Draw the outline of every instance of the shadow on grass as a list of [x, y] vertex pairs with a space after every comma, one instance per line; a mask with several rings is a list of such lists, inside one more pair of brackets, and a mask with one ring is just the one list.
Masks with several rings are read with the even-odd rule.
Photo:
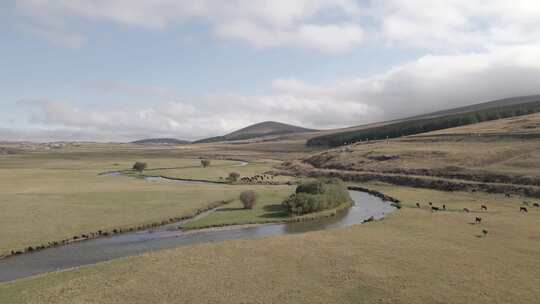
[[260, 216], [262, 218], [282, 218], [288, 216], [288, 214], [285, 208], [280, 204], [276, 204], [272, 205], [268, 205], [262, 208], [268, 212]]
[[245, 208], [239, 207], [233, 208], [235, 207], [231, 207], [227, 208], [221, 208], [216, 210], [216, 212], [218, 212], [225, 211], [223, 212], [230, 211], [235, 211], [246, 210]]
[[264, 210], [270, 212], [284, 212], [285, 210], [285, 208], [280, 204], [275, 204], [273, 205], [268, 205], [263, 207]]

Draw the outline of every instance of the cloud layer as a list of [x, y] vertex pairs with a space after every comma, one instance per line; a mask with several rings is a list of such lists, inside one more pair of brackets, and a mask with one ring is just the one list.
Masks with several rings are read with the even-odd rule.
[[289, 46], [317, 49], [321, 51], [338, 53], [352, 50], [366, 43], [394, 44], [427, 49], [444, 50], [482, 49], [497, 46], [540, 42], [540, 2], [525, 0], [479, 0], [475, 1], [461, 0], [394, 0], [372, 1], [336, 0], [242, 0], [220, 1], [205, 0], [193, 1], [158, 0], [16, 0], [17, 11], [25, 18], [24, 29], [42, 37], [72, 47], [80, 47], [85, 43], [84, 30], [75, 31], [72, 26], [81, 22], [110, 22], [128, 27], [137, 27], [156, 30], [178, 27], [195, 22], [209, 25], [213, 34], [219, 39], [241, 41], [258, 48]]
[[[161, 0], [92, 0], [17, 0], [17, 7], [20, 13], [40, 25], [31, 27], [33, 31], [47, 39], [70, 46], [81, 46], [73, 39], [81, 34], [68, 31], [69, 24], [75, 16], [88, 21], [106, 21], [133, 27], [139, 27], [156, 30], [163, 30], [169, 27], [181, 26], [189, 22], [202, 22], [211, 25], [214, 35], [221, 39], [243, 41], [260, 48], [273, 47], [286, 45], [300, 47], [313, 48], [330, 52], [340, 52], [349, 50], [363, 41], [363, 30], [359, 24], [352, 21], [359, 15], [359, 7], [353, 0], [278, 0], [268, 1], [246, 0], [220, 1], [205, 0], [193, 1]], [[331, 15], [325, 22], [325, 15]]]
[[[201, 96], [191, 100], [165, 102], [146, 106], [122, 105], [111, 103], [86, 106], [64, 101], [37, 100], [25, 103], [33, 109], [32, 123], [39, 125], [44, 125], [77, 131], [93, 132], [109, 139], [131, 139], [137, 136], [172, 136], [189, 139], [218, 135], [264, 120], [276, 120], [316, 128], [334, 128], [392, 119], [507, 97], [540, 93], [538, 82], [540, 78], [540, 63], [537, 56], [540, 52], [540, 46], [524, 46], [518, 47], [493, 49], [489, 52], [457, 55], [427, 55], [371, 77], [350, 79], [324, 85], [312, 85], [296, 79], [277, 79], [272, 83], [272, 94], [251, 96], [231, 94]], [[127, 94], [134, 91], [161, 96], [174, 96], [173, 90], [116, 85], [114, 90], [126, 90]]]
[[85, 47], [87, 28], [96, 24], [151, 31], [166, 31], [194, 25], [206, 29], [205, 33], [217, 41], [231, 41], [246, 44], [256, 49], [279, 48], [295, 48], [317, 52], [333, 57], [356, 51], [364, 47], [412, 51], [419, 54], [417, 59], [401, 63], [385, 71], [369, 76], [315, 84], [292, 78], [275, 79], [270, 85], [270, 93], [263, 95], [220, 93], [189, 98], [171, 88], [120, 83], [100, 83], [99, 90], [127, 96], [145, 96], [152, 101], [141, 104], [118, 104], [109, 96], [90, 105], [73, 100], [53, 100], [46, 97], [22, 102], [31, 113], [30, 124], [38, 130], [106, 139], [133, 139], [143, 136], [170, 136], [189, 139], [218, 135], [262, 120], [275, 120], [316, 128], [335, 128], [391, 119], [506, 97], [540, 93], [540, 2], [525, 0], [394, 0], [372, 1], [336, 0], [233, 0], [229, 1], [125, 0], [16, 0], [20, 30], [72, 48]]

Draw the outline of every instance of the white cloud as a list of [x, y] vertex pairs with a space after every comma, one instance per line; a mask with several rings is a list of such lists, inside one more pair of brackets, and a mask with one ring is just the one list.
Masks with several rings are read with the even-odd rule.
[[497, 46], [540, 42], [540, 2], [528, 0], [518, 0], [514, 1], [502, 0], [478, 0], [474, 1], [464, 0], [388, 0], [384, 1], [376, 1], [370, 9], [372, 17], [377, 20], [378, 26], [376, 32], [383, 40], [400, 45], [405, 45], [442, 51], [451, 51], [467, 49], [482, 49]]
[[209, 24], [214, 34], [221, 39], [243, 41], [259, 48], [290, 46], [316, 49], [331, 52], [349, 51], [365, 43], [368, 38], [370, 43], [379, 42], [443, 52], [454, 52], [462, 50], [481, 50], [489, 47], [515, 45], [540, 42], [540, 2], [529, 0], [389, 0], [373, 1], [337, 0], [242, 0], [220, 1], [205, 0], [193, 1], [163, 0], [16, 0], [18, 11], [32, 22], [38, 22], [41, 27], [41, 36], [58, 36], [55, 40], [78, 39], [82, 33], [74, 32], [71, 25], [80, 20], [89, 22], [104, 21], [129, 26], [161, 30], [195, 21]]
[[[316, 128], [334, 128], [392, 119], [507, 97], [540, 93], [538, 82], [540, 78], [540, 45], [505, 48], [497, 48], [485, 53], [472, 53], [457, 55], [427, 55], [374, 76], [347, 80], [324, 85], [309, 84], [296, 79], [277, 79], [272, 83], [273, 93], [266, 95], [249, 96], [236, 94], [217, 94], [197, 97], [187, 102], [163, 102], [150, 105], [122, 105], [111, 103], [90, 106], [58, 101], [42, 100], [26, 103], [35, 109], [32, 122], [36, 125], [97, 134], [109, 139], [132, 139], [136, 136], [171, 136], [190, 139], [223, 134], [250, 124], [266, 120], [276, 120]], [[131, 94], [135, 87], [126, 85], [126, 94]], [[146, 92], [152, 92], [151, 88], [138, 88]]]
[[[124, 25], [160, 30], [195, 20], [211, 24], [215, 35], [220, 38], [244, 41], [257, 47], [293, 46], [311, 48], [333, 52], [347, 51], [362, 42], [363, 32], [360, 25], [352, 22], [359, 12], [358, 5], [352, 0], [275, 0], [271, 1], [255, 0], [215, 1], [210, 0], [188, 1], [166, 0], [62, 0], [17, 0], [17, 8], [22, 14], [40, 22], [48, 31], [59, 28], [60, 24], [67, 33], [69, 28], [68, 24], [72, 19], [81, 18], [87, 21], [108, 21]], [[317, 17], [329, 12], [335, 12], [339, 17], [339, 21], [320, 22]]]

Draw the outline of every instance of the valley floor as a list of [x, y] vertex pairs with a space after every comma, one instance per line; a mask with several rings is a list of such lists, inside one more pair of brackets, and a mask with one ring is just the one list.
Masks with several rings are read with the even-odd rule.
[[[17, 281], [0, 285], [0, 302], [5, 303], [291, 303], [533, 303], [540, 297], [540, 240], [537, 233], [540, 228], [540, 209], [531, 209], [527, 215], [518, 211], [523, 199], [518, 197], [506, 198], [502, 195], [464, 192], [453, 193], [393, 186], [379, 183], [362, 184], [401, 199], [405, 207], [382, 221], [335, 230], [246, 241], [229, 241], [167, 250]], [[427, 206], [428, 200], [437, 206], [446, 205], [447, 211], [432, 213]], [[473, 224], [476, 216], [482, 217], [482, 224]], [[480, 211], [480, 204], [485, 204], [489, 211]], [[471, 213], [461, 212], [462, 208], [471, 208]], [[482, 229], [488, 230], [487, 236], [483, 236]], [[423, 208], [415, 207], [418, 201]]]

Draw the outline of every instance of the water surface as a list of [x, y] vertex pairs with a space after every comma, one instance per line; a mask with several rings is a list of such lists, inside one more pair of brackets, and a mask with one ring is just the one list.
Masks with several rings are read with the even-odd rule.
[[356, 191], [349, 191], [352, 198], [355, 202], [354, 206], [333, 217], [298, 223], [274, 224], [246, 227], [231, 228], [226, 230], [203, 230], [196, 232], [187, 232], [177, 229], [182, 223], [171, 224], [160, 228], [93, 239], [67, 245], [45, 249], [40, 251], [9, 257], [0, 261], [0, 282], [4, 282], [63, 269], [105, 261], [117, 258], [136, 255], [152, 251], [202, 243], [241, 239], [251, 239], [269, 236], [303, 233], [327, 229], [347, 227], [352, 225], [359, 224], [371, 217], [378, 220], [396, 209], [391, 204], [367, 193]]

